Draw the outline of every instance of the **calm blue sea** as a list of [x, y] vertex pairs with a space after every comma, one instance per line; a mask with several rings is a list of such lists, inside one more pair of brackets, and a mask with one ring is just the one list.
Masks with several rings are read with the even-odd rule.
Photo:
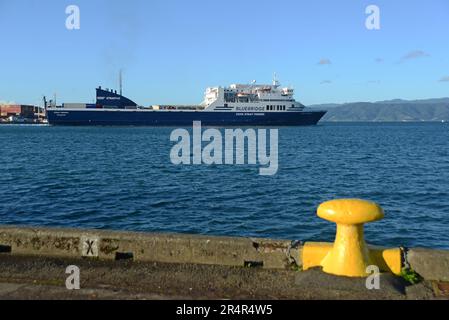
[[279, 172], [274, 176], [260, 176], [255, 165], [214, 166], [176, 166], [171, 163], [169, 153], [173, 144], [169, 139], [171, 128], [98, 127], [0, 126], [0, 224], [50, 226], [64, 226], [90, 228], [223, 235], [268, 237], [307, 240], [333, 240], [335, 227], [332, 223], [319, 219], [316, 214], [317, 205], [326, 200], [343, 197], [355, 197], [373, 200], [382, 205], [386, 212], [386, 219], [366, 225], [366, 237], [369, 243], [396, 246], [401, 245], [449, 248], [449, 123], [341, 123], [337, 124], [325, 123], [318, 126], [279, 129]]

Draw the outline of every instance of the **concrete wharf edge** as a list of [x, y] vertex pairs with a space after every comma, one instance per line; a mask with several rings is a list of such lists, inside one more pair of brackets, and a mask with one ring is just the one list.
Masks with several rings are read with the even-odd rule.
[[[128, 258], [135, 261], [189, 264], [196, 264], [249, 267], [257, 266], [269, 269], [288, 269], [294, 267], [300, 269], [302, 265], [301, 256], [302, 244], [297, 241], [256, 238], [233, 237], [198, 235], [130, 232], [77, 229], [5, 226], [0, 226], [0, 255], [5, 254], [31, 256], [71, 258], [91, 258], [111, 261]], [[443, 281], [449, 281], [449, 251], [420, 248], [408, 248], [406, 258], [406, 263], [426, 280]]]

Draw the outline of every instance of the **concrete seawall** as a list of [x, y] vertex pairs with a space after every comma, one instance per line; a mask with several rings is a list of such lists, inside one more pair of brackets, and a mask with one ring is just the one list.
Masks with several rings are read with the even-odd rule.
[[[156, 263], [164, 266], [163, 272], [192, 265], [205, 274], [205, 282], [210, 269], [219, 272], [212, 277], [221, 277], [224, 271], [233, 273], [234, 280], [220, 282], [222, 287], [232, 291], [229, 286], [240, 277], [259, 275], [263, 280], [259, 279], [258, 285], [264, 282], [272, 283], [271, 287], [276, 288], [275, 282], [281, 283], [287, 281], [272, 298], [333, 298], [332, 292], [347, 289], [348, 297], [356, 298], [363, 291], [363, 298], [369, 297], [378, 298], [371, 293], [366, 296], [362, 289], [353, 290], [354, 286], [349, 284], [349, 280], [327, 275], [315, 270], [299, 272], [302, 268], [302, 243], [297, 241], [250, 238], [223, 237], [174, 234], [161, 234], [92, 230], [0, 226], [0, 262], [4, 261], [3, 268], [17, 268], [18, 260], [24, 259], [28, 262], [43, 259], [54, 261], [68, 261], [72, 263], [87, 264], [92, 268], [92, 262], [116, 267], [126, 263], [131, 263], [136, 265]], [[410, 296], [404, 291], [398, 296], [386, 294], [385, 298], [423, 298], [433, 296], [444, 296], [449, 276], [449, 251], [413, 248], [405, 250], [405, 264], [409, 266], [424, 278], [425, 285], [409, 287]], [[321, 280], [326, 282], [325, 288], [330, 296], [321, 296], [319, 291], [311, 296], [301, 295], [297, 288], [307, 289], [309, 293], [319, 289], [314, 288]], [[266, 297], [255, 292], [253, 296], [246, 293], [240, 297]], [[186, 271], [185, 277], [197, 277]], [[7, 277], [0, 280], [4, 283], [10, 283]], [[14, 278], [11, 274], [16, 270], [11, 269], [9, 278]], [[338, 287], [329, 286], [329, 280]], [[288, 286], [296, 283], [289, 292]], [[284, 277], [284, 281], [275, 277]], [[212, 298], [223, 297], [219, 295]], [[392, 283], [387, 277], [387, 282]]]
[[88, 257], [106, 260], [114, 260], [130, 258], [135, 261], [152, 262], [206, 264], [230, 266], [243, 266], [252, 264], [269, 268], [283, 269], [292, 264], [301, 265], [300, 254], [300, 246], [291, 247], [292, 242], [287, 240], [280, 240], [189, 235], [179, 234], [161, 234], [92, 230], [70, 229], [24, 228], [2, 226], [0, 230], [0, 251], [8, 252], [12, 254], [75, 258]]

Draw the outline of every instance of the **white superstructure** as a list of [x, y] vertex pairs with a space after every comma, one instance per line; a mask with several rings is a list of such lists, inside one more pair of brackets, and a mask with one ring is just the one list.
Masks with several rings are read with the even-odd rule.
[[269, 112], [302, 111], [305, 107], [293, 98], [294, 92], [293, 88], [284, 87], [282, 88], [277, 80], [273, 80], [273, 84], [256, 84], [254, 80], [252, 84], [233, 84], [228, 87], [212, 87], [206, 89], [204, 101], [201, 105], [208, 111], [221, 111], [244, 112]]

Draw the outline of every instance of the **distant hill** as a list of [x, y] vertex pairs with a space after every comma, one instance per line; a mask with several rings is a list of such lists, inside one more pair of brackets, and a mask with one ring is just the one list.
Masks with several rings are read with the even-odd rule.
[[404, 100], [400, 99], [388, 100], [376, 102], [376, 103], [389, 104], [398, 104], [409, 103], [424, 104], [443, 103], [449, 103], [449, 98], [435, 98], [431, 99], [411, 100]]
[[340, 104], [325, 104], [308, 106], [311, 108], [328, 110], [328, 113], [323, 117], [323, 121], [370, 121], [368, 122], [382, 121], [449, 121], [449, 98], [440, 98], [436, 99], [415, 100], [411, 101], [398, 99], [386, 101], [372, 102], [360, 102]]

